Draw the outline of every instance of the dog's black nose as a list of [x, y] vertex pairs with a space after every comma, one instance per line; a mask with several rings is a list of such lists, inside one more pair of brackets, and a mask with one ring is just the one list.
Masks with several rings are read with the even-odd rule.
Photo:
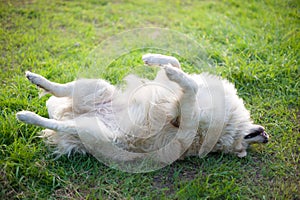
[[266, 139], [262, 142], [264, 143], [268, 143], [268, 139]]

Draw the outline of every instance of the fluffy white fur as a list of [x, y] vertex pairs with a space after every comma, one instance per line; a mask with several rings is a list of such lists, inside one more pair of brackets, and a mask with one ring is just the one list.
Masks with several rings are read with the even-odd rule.
[[[56, 147], [55, 153], [59, 155], [65, 154], [69, 155], [73, 152], [92, 153], [99, 150], [106, 158], [123, 161], [135, 159], [127, 154], [117, 151], [112, 147], [115, 145], [127, 151], [141, 153], [155, 151], [172, 142], [171, 151], [163, 154], [159, 157], [160, 162], [175, 158], [196, 155], [203, 156], [210, 152], [221, 151], [227, 153], [233, 153], [240, 157], [247, 156], [246, 148], [252, 143], [264, 143], [268, 142], [268, 136], [264, 131], [263, 127], [252, 123], [250, 115], [243, 102], [238, 96], [233, 84], [216, 76], [205, 73], [197, 75], [189, 75], [183, 72], [177, 59], [173, 57], [155, 54], [148, 54], [143, 57], [144, 62], [149, 65], [158, 65], [163, 66], [154, 80], [145, 80], [130, 74], [126, 79], [126, 88], [122, 90], [101, 79], [83, 79], [64, 84], [53, 83], [41, 76], [27, 71], [26, 76], [30, 81], [53, 95], [47, 102], [47, 106], [50, 119], [44, 118], [28, 111], [17, 112], [17, 118], [26, 123], [45, 127], [42, 137], [50, 144]], [[174, 139], [180, 130], [185, 137], [195, 134], [189, 147], [183, 138]], [[212, 97], [219, 100], [215, 101]]]

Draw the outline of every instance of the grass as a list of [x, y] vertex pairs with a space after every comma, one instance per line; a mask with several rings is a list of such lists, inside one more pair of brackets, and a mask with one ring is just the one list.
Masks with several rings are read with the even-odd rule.
[[[44, 1], [25, 0], [27, 1], [0, 1], [1, 70], [0, 107], [0, 199], [162, 199], [300, 199], [300, 154], [299, 113], [300, 102], [299, 51], [300, 47], [299, 26], [299, 1], [294, 0], [254, 1], [164, 1], [154, 2], [145, 0], [135, 1], [108, 1], [104, 0], [78, 1]], [[253, 121], [264, 125], [271, 136], [271, 142], [264, 146], [256, 145], [251, 148], [248, 157], [241, 159], [231, 155], [211, 154], [204, 158], [191, 158], [177, 162], [160, 170], [144, 174], [130, 174], [111, 169], [99, 162], [91, 156], [75, 155], [54, 160], [50, 150], [37, 136], [40, 128], [16, 122], [15, 113], [21, 110], [32, 110], [43, 116], [47, 116], [45, 105], [46, 97], [39, 99], [37, 89], [24, 79], [24, 71], [29, 70], [39, 73], [57, 82], [66, 82], [74, 79], [92, 50], [109, 37], [124, 31], [144, 27], [161, 27], [182, 32], [202, 44], [208, 56], [216, 65], [216, 72], [234, 82], [240, 95], [245, 101], [247, 108], [251, 110]], [[133, 65], [141, 65], [140, 56], [145, 50], [131, 52], [116, 60], [100, 77], [108, 79], [117, 84]], [[185, 71], [194, 72], [194, 68], [185, 63]]]

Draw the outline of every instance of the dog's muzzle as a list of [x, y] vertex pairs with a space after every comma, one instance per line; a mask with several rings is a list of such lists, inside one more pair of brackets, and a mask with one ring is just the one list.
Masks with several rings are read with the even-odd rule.
[[263, 143], [268, 143], [269, 139], [269, 136], [264, 130], [262, 134], [261, 134], [264, 138]]

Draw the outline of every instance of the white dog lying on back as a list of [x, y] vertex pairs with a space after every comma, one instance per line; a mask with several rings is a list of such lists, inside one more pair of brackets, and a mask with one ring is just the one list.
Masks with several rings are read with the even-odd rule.
[[[168, 144], [180, 130], [186, 131], [186, 135], [194, 135], [191, 145], [187, 146], [184, 141], [178, 140], [170, 153], [182, 158], [186, 156], [197, 155], [203, 156], [210, 152], [221, 151], [227, 153], [233, 153], [240, 157], [247, 156], [246, 148], [252, 143], [268, 143], [268, 136], [265, 132], [263, 127], [252, 123], [250, 116], [241, 99], [236, 95], [236, 90], [232, 84], [216, 76], [205, 73], [198, 75], [189, 75], [180, 70], [180, 64], [176, 58], [157, 54], [148, 54], [143, 56], [144, 62], [148, 65], [158, 65], [162, 67], [154, 80], [146, 80], [130, 75], [125, 79], [127, 83], [125, 90], [118, 89], [104, 80], [92, 79], [84, 79], [64, 84], [53, 83], [41, 76], [27, 71], [26, 76], [32, 83], [54, 95], [46, 102], [50, 119], [44, 118], [32, 112], [22, 111], [17, 113], [17, 119], [26, 123], [48, 128], [43, 131], [43, 136], [49, 144], [55, 145], [57, 155], [69, 154], [73, 152], [91, 153], [93, 147], [89, 147], [89, 140], [85, 140], [85, 132], [96, 134], [105, 143], [110, 143], [132, 152], [149, 152], [154, 151]], [[123, 161], [134, 159], [114, 152], [101, 152], [108, 158]], [[172, 156], [167, 153], [159, 158], [162, 162]], [[214, 105], [214, 97], [220, 97], [219, 106]], [[198, 127], [194, 133], [195, 125]]]

